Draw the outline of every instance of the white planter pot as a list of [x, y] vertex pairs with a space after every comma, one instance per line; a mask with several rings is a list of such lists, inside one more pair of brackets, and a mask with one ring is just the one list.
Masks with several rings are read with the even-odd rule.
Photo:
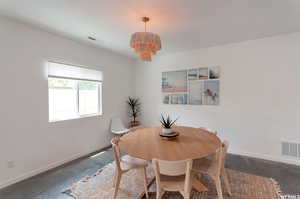
[[165, 134], [170, 134], [174, 131], [171, 129], [170, 129], [162, 128], [162, 133]]

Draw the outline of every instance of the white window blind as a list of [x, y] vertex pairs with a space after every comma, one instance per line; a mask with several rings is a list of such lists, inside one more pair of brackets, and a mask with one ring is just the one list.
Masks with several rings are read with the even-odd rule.
[[94, 70], [81, 67], [74, 66], [70, 65], [52, 62], [48, 62], [48, 77], [54, 77], [69, 79], [86, 80], [97, 81], [101, 82], [103, 79], [103, 75], [101, 71]]
[[48, 62], [48, 87], [49, 109], [49, 121], [51, 122], [78, 118], [91, 116], [102, 115], [102, 80], [103, 76], [101, 71], [59, 63]]

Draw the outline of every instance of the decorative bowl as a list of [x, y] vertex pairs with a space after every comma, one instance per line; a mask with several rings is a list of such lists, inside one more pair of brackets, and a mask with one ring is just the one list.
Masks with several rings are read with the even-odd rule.
[[178, 137], [179, 136], [179, 132], [173, 132], [169, 134], [163, 134], [161, 131], [159, 135], [161, 138], [168, 139], [173, 139]]

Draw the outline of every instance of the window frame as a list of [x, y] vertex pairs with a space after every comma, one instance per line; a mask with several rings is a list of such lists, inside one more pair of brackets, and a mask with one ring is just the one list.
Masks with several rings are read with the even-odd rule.
[[[48, 119], [49, 123], [64, 121], [72, 120], [77, 119], [85, 118], [90, 117], [101, 116], [103, 115], [102, 110], [102, 97], [103, 83], [102, 81], [85, 79], [76, 78], [64, 77], [58, 76], [48, 75], [48, 79], [47, 77], [48, 83]], [[64, 119], [55, 119], [51, 120], [50, 116], [49, 97], [49, 78], [58, 79], [68, 80], [72, 80], [76, 81], [76, 110], [77, 116]], [[80, 96], [79, 91], [80, 93], [79, 86], [79, 82], [81, 81], [89, 82], [93, 82], [97, 83], [98, 91], [98, 102], [97, 113], [85, 114], [80, 114]]]

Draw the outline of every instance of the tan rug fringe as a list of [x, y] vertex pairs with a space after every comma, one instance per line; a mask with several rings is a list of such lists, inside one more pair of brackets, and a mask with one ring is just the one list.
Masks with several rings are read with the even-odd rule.
[[[76, 183], [76, 184], [80, 182], [84, 182], [83, 183], [90, 181], [88, 180], [90, 179], [97, 176], [107, 167], [113, 163], [110, 163], [103, 167], [98, 170], [97, 171], [96, 173], [90, 176], [87, 176], [83, 179], [82, 179]], [[75, 199], [80, 199], [75, 195], [74, 195], [72, 190], [73, 188], [73, 184], [72, 186], [62, 192], [63, 193], [67, 194]]]
[[275, 179], [271, 178], [270, 178], [273, 184], [275, 190], [277, 194], [279, 199], [282, 198], [282, 191], [280, 185]]
[[61, 193], [64, 193], [74, 198], [75, 199], [80, 199], [75, 195], [71, 193], [73, 192], [69, 189], [67, 190], [66, 190], [63, 192]]
[[97, 176], [108, 166], [110, 165], [106, 165], [106, 166], [98, 170], [97, 171], [96, 173], [90, 176], [86, 176], [85, 178], [80, 181], [81, 182], [86, 182], [90, 181], [88, 180]]

